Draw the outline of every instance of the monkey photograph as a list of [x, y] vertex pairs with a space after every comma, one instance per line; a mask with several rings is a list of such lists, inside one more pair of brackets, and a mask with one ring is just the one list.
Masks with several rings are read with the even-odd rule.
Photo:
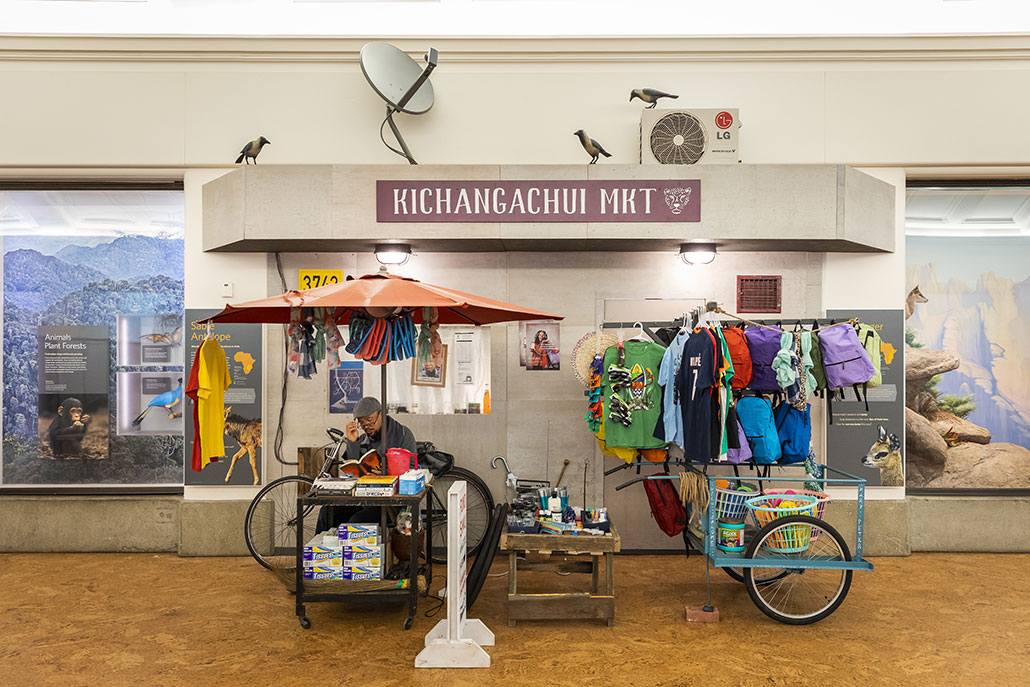
[[80, 397], [46, 394], [39, 397], [40, 418], [39, 427], [41, 441], [39, 447], [40, 457], [55, 460], [107, 458], [107, 419], [106, 396], [97, 394], [87, 394]]

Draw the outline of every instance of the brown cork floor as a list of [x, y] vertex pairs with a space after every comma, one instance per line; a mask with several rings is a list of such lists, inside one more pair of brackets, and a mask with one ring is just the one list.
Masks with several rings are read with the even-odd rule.
[[[402, 603], [365, 600], [358, 606], [309, 604], [312, 630], [301, 629], [294, 615], [293, 599], [270, 574], [244, 558], [179, 558], [173, 555], [133, 554], [0, 555], [0, 685], [239, 685], [513, 685], [539, 687], [606, 685], [928, 685], [1026, 685], [1030, 654], [1030, 555], [919, 554], [908, 558], [874, 558], [875, 572], [857, 573], [846, 603], [828, 619], [808, 627], [787, 627], [765, 618], [751, 602], [744, 589], [715, 570], [714, 596], [723, 620], [717, 624], [686, 624], [682, 606], [704, 601], [704, 569], [701, 558], [620, 556], [616, 560], [617, 620], [614, 629], [595, 621], [537, 621], [508, 628], [505, 616], [506, 577], [490, 577], [471, 615], [482, 619], [497, 635], [490, 670], [414, 670], [412, 661], [437, 618], [418, 617], [412, 631], [402, 631]], [[520, 573], [520, 588], [587, 589], [590, 576]], [[504, 574], [507, 565], [498, 558], [492, 572]]]

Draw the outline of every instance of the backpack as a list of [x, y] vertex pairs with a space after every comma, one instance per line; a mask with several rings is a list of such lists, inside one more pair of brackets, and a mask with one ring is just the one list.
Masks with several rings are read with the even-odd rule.
[[881, 356], [881, 346], [882, 340], [875, 328], [869, 325], [860, 323], [857, 328], [857, 335], [860, 342], [868, 354], [874, 370], [874, 374], [865, 384], [866, 388], [874, 388], [882, 385]]
[[729, 327], [722, 330], [729, 352], [734, 371], [731, 388], [737, 390], [746, 388], [751, 381], [753, 377], [751, 356], [748, 347], [747, 339], [743, 330], [736, 327]]
[[[868, 354], [860, 342], [854, 327], [846, 324], [828, 327], [820, 332], [819, 339], [823, 364], [827, 380], [827, 387], [831, 392], [828, 401], [829, 424], [833, 424], [832, 407], [832, 399], [835, 392], [850, 386], [855, 390], [857, 400], [864, 401], [858, 385], [864, 385], [874, 376], [875, 370]], [[865, 398], [865, 408], [868, 412], [868, 399]], [[839, 398], [843, 398], [842, 391]]]
[[768, 399], [761, 397], [743, 397], [736, 403], [736, 410], [739, 421], [750, 446], [753, 458], [756, 463], [763, 464], [773, 463], [781, 458], [782, 452], [777, 432], [771, 403]]
[[781, 347], [781, 331], [760, 326], [750, 328], [745, 332], [752, 368], [752, 379], [747, 387], [755, 391], [780, 392], [780, 387], [772, 364]]
[[811, 426], [810, 405], [806, 403], [806, 409], [802, 411], [789, 404], [785, 403], [777, 407], [774, 413], [777, 432], [782, 454], [781, 463], [800, 463], [806, 460], [810, 451], [811, 439]]
[[819, 341], [819, 333], [817, 323], [815, 325], [811, 333], [812, 341], [812, 345], [810, 354], [813, 362], [813, 366], [811, 372], [816, 381], [816, 392], [819, 392], [827, 388], [827, 380], [825, 372], [823, 368], [823, 361]]
[[740, 423], [735, 414], [731, 419], [733, 426], [727, 425], [727, 432], [735, 431], [739, 442], [739, 448], [728, 447], [727, 458], [727, 462], [734, 464], [739, 464], [744, 463], [752, 459], [753, 455], [746, 435]]
[[[670, 537], [676, 536], [684, 531], [687, 521], [687, 513], [680, 500], [678, 490], [669, 479], [663, 479], [655, 480], [649, 479], [644, 481], [644, 487], [653, 517], [661, 530]], [[655, 474], [666, 476], [670, 473], [657, 473]]]

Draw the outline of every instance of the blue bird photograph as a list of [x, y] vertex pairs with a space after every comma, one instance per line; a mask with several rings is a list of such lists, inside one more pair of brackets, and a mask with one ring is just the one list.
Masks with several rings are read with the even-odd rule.
[[183, 394], [182, 378], [178, 379], [179, 384], [176, 389], [161, 394], [152, 399], [147, 406], [132, 422], [132, 427], [139, 427], [152, 408], [159, 407], [164, 408], [168, 413], [171, 420], [182, 416], [182, 412], [174, 412], [173, 408], [181, 402]]

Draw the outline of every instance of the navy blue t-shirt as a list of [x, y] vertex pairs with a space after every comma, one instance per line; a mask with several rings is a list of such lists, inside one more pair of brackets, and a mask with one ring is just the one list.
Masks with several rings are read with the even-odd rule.
[[716, 381], [716, 349], [713, 335], [705, 329], [693, 331], [684, 347], [683, 356], [676, 379], [683, 422], [684, 454], [687, 459], [706, 461], [711, 460], [712, 434], [712, 390]]

